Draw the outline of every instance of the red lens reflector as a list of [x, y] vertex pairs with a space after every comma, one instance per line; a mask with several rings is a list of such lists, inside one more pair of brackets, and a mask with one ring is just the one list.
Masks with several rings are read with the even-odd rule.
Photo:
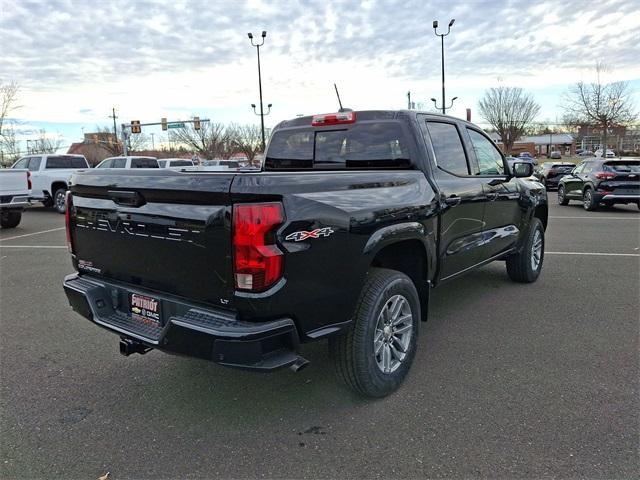
[[261, 204], [241, 204], [234, 206], [233, 221], [233, 233], [235, 284], [238, 289], [254, 291], [263, 290], [273, 285], [282, 275], [282, 253], [275, 244], [275, 240], [268, 235], [285, 220], [281, 203], [263, 203]]
[[32, 190], [32, 186], [31, 173], [30, 171], [27, 171], [27, 178], [28, 190]]
[[72, 196], [70, 191], [67, 191], [65, 198], [65, 225], [67, 245], [68, 249], [70, 253], [74, 253], [74, 248], [71, 230], [71, 219], [73, 207], [73, 201]]
[[348, 124], [355, 123], [356, 119], [356, 112], [352, 111], [348, 112], [341, 112], [329, 114], [315, 115], [312, 119], [312, 126], [323, 126], [327, 125]]

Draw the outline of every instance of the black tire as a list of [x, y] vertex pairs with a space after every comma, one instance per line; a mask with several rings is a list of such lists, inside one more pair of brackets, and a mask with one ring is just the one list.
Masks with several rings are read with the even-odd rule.
[[[414, 358], [417, 346], [417, 339], [421, 315], [419, 298], [415, 286], [409, 277], [400, 272], [386, 269], [372, 268], [368, 273], [354, 313], [353, 324], [344, 334], [329, 339], [329, 350], [334, 359], [336, 374], [343, 382], [358, 393], [368, 397], [384, 397], [398, 389], [408, 372]], [[400, 344], [391, 339], [384, 340], [394, 327], [385, 326], [383, 330], [377, 328], [384, 319], [383, 310], [389, 311], [392, 302], [400, 297], [404, 299], [402, 312], [397, 312], [404, 318], [411, 316], [411, 329], [405, 338], [407, 342], [405, 353], [399, 349]], [[379, 366], [380, 361], [384, 364], [384, 350], [392, 356], [392, 351], [404, 353], [402, 360], [390, 358], [389, 362], [399, 362], [394, 369], [388, 372], [383, 371], [384, 366]], [[379, 339], [381, 361], [375, 351], [374, 344], [376, 334]], [[410, 307], [410, 312], [403, 307]]]
[[22, 212], [20, 211], [2, 211], [0, 214], [0, 226], [3, 228], [14, 228], [18, 226], [21, 220]]
[[55, 211], [61, 214], [64, 214], [66, 210], [66, 205], [65, 201], [66, 193], [66, 188], [60, 188], [55, 191], [53, 198], [53, 207]]
[[566, 196], [565, 192], [565, 188], [563, 185], [559, 185], [558, 188], [558, 204], [561, 205], [565, 206], [569, 204], [569, 200]]
[[590, 211], [594, 211], [598, 208], [598, 204], [595, 200], [592, 190], [588, 188], [584, 190], [583, 195], [583, 206], [585, 210]]
[[[536, 281], [541, 271], [544, 260], [544, 250], [545, 246], [544, 229], [540, 219], [533, 217], [530, 223], [526, 238], [522, 249], [517, 253], [507, 257], [506, 264], [507, 273], [512, 280], [521, 283], [531, 283]], [[535, 268], [533, 259], [534, 255], [534, 250], [537, 246], [538, 240], [541, 240], [537, 264]]]

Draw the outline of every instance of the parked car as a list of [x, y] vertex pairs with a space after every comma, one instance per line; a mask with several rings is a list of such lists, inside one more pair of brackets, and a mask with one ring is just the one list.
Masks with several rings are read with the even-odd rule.
[[119, 156], [115, 157], [110, 157], [105, 159], [96, 166], [97, 169], [124, 169], [147, 168], [160, 168], [156, 157], [144, 156]]
[[16, 169], [28, 169], [31, 174], [32, 190], [30, 199], [42, 202], [47, 207], [52, 207], [59, 213], [65, 213], [65, 197], [71, 175], [81, 170], [90, 168], [84, 155], [58, 154], [38, 154], [20, 158], [11, 168]]
[[562, 157], [562, 155], [560, 151], [551, 151], [550, 156], [549, 158], [554, 159], [561, 159]]
[[[614, 152], [612, 150], [608, 149], [606, 151], [606, 158], [615, 158], [616, 156]], [[601, 149], [599, 149], [595, 151], [594, 156], [597, 157], [602, 157], [603, 155], [603, 150]]]
[[571, 171], [575, 166], [575, 164], [568, 162], [544, 162], [534, 173], [535, 177], [548, 189], [556, 188], [560, 179]]
[[194, 162], [188, 159], [174, 158], [169, 158], [167, 159], [158, 159], [157, 161], [160, 168], [176, 168], [178, 169], [186, 167], [194, 167]]
[[560, 180], [558, 188], [558, 201], [560, 205], [568, 205], [571, 200], [581, 200], [586, 210], [596, 210], [601, 203], [609, 207], [615, 204], [621, 204], [636, 203], [640, 209], [640, 160], [610, 160], [594, 158], [583, 162]]
[[14, 228], [19, 225], [24, 208], [28, 205], [29, 197], [31, 193], [31, 173], [26, 169], [0, 169], [0, 226], [3, 228]]
[[[207, 359], [228, 366], [264, 371], [288, 366], [297, 371], [308, 363], [298, 352], [299, 343], [328, 339], [339, 377], [361, 394], [380, 398], [399, 388], [415, 357], [420, 320], [426, 320], [431, 288], [495, 260], [504, 260], [508, 274], [515, 282], [534, 283], [542, 270], [548, 210], [546, 191], [538, 183], [525, 180], [533, 172], [530, 163], [515, 163], [512, 175], [499, 149], [479, 127], [454, 117], [410, 111], [351, 111], [285, 120], [275, 127], [266, 153], [264, 171], [170, 171], [160, 177], [133, 170], [81, 173], [73, 177], [66, 226], [75, 273], [64, 278], [64, 289], [74, 311], [121, 337], [120, 352], [126, 355], [158, 349]], [[115, 201], [104, 210], [102, 199]]]
[[593, 157], [595, 156], [593, 152], [588, 150], [583, 150], [579, 152], [577, 152], [577, 153], [579, 157]]

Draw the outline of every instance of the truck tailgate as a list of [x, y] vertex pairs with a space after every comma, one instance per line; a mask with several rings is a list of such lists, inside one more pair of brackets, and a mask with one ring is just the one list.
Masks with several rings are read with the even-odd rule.
[[73, 178], [71, 189], [74, 209], [70, 221], [75, 264], [80, 272], [98, 277], [102, 276], [128, 283], [141, 289], [155, 290], [229, 308], [233, 306], [233, 286], [231, 248], [229, 189], [234, 173], [193, 174], [162, 169], [154, 170], [118, 172], [113, 171], [80, 173]]
[[0, 196], [21, 195], [25, 195], [29, 193], [28, 186], [28, 170], [24, 169], [2, 169], [0, 172]]

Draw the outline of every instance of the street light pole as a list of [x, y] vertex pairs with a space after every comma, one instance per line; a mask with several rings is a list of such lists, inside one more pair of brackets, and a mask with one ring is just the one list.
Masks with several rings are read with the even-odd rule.
[[438, 34], [437, 31], [438, 25], [438, 21], [436, 20], [433, 21], [433, 27], [435, 35], [441, 37], [441, 63], [442, 85], [442, 104], [441, 111], [442, 109], [442, 114], [446, 114], [445, 99], [445, 75], [444, 52], [444, 37], [449, 35], [451, 28], [455, 21], [455, 19], [451, 19], [448, 25], [447, 33], [443, 34]]
[[[250, 39], [251, 45], [256, 47], [257, 51], [258, 70], [259, 84], [260, 113], [261, 123], [262, 149], [263, 153], [266, 147], [265, 137], [264, 118], [265, 114], [263, 108], [263, 101], [261, 81], [261, 75], [260, 52], [260, 48], [264, 43], [267, 31], [262, 31], [261, 35], [262, 39], [261, 43], [254, 43], [252, 33], [248, 33], [248, 38]], [[254, 114], [255, 112], [255, 106], [254, 108]], [[270, 103], [269, 107], [272, 105]]]
[[154, 136], [156, 134], [152, 133], [149, 135], [151, 135], [152, 141], [152, 150], [155, 151]]

